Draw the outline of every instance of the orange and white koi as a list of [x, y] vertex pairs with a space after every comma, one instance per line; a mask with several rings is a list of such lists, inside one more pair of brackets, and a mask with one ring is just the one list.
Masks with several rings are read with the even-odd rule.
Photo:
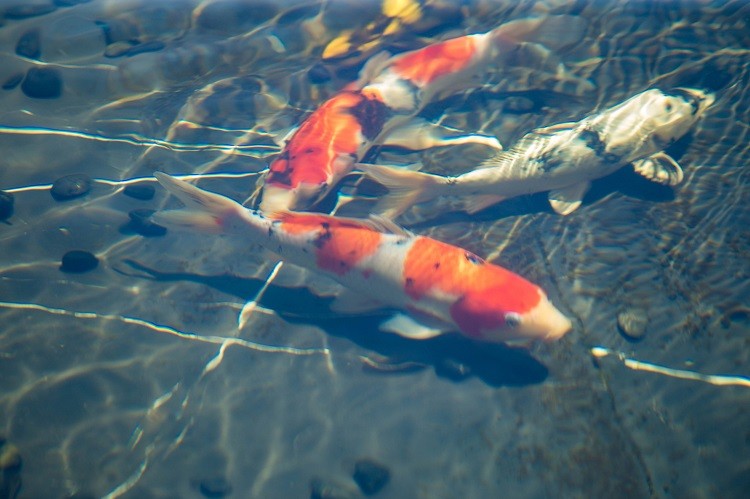
[[466, 90], [484, 85], [489, 72], [522, 68], [545, 75], [536, 80], [570, 80], [591, 88], [591, 83], [571, 76], [562, 64], [540, 45], [526, 41], [543, 29], [571, 31], [579, 23], [569, 16], [557, 16], [549, 18], [525, 19], [508, 22], [489, 32], [464, 36], [439, 42], [417, 50], [390, 57], [384, 54], [373, 57], [363, 69], [360, 79], [324, 103], [307, 118], [287, 142], [280, 155], [270, 164], [268, 174], [261, 179], [261, 211], [306, 210], [323, 198], [338, 181], [351, 171], [372, 145], [388, 143], [416, 149], [440, 145], [475, 142], [502, 149], [496, 138], [479, 135], [444, 138], [436, 135], [437, 129], [423, 122], [409, 123], [424, 106], [433, 99], [460, 90]]
[[357, 165], [369, 176], [389, 188], [389, 194], [380, 199], [373, 212], [394, 219], [412, 205], [442, 196], [454, 196], [465, 200], [465, 211], [473, 213], [507, 198], [549, 190], [549, 203], [558, 214], [567, 215], [580, 206], [592, 180], [606, 176], [630, 163], [638, 173], [651, 180], [667, 185], [675, 186], [683, 179], [683, 171], [677, 162], [663, 151], [689, 131], [713, 102], [713, 96], [697, 89], [678, 88], [668, 92], [657, 89], [646, 90], [615, 106], [574, 123], [563, 123], [535, 130], [527, 134], [511, 149], [500, 153], [486, 161], [480, 168], [454, 177], [447, 177], [378, 165]]
[[385, 220], [360, 220], [339, 218], [321, 214], [286, 212], [265, 215], [261, 212], [247, 209], [229, 198], [203, 190], [160, 172], [155, 172], [158, 181], [185, 204], [187, 209], [158, 212], [154, 217], [156, 223], [223, 234], [265, 247], [285, 261], [325, 275], [341, 283], [347, 290], [331, 307], [337, 311], [359, 311], [380, 307], [392, 307], [403, 311], [382, 325], [381, 329], [417, 339], [428, 338], [445, 332], [456, 331], [476, 340], [494, 342], [521, 340], [556, 340], [571, 329], [571, 321], [554, 307], [541, 288], [508, 270], [488, 262], [465, 250], [430, 238], [414, 235]]

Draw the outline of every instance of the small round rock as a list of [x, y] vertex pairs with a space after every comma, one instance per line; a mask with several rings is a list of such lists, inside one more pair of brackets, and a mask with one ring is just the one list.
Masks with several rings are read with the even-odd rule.
[[308, 78], [312, 84], [319, 84], [324, 83], [331, 80], [331, 75], [327, 68], [319, 63], [312, 66], [308, 71]]
[[150, 200], [154, 198], [155, 192], [155, 188], [153, 185], [145, 184], [132, 184], [134, 185], [129, 185], [124, 188], [123, 194], [132, 198], [143, 200]]
[[0, 221], [4, 221], [8, 219], [13, 214], [14, 210], [14, 198], [13, 194], [0, 190]]
[[373, 495], [380, 491], [386, 485], [390, 478], [390, 472], [387, 467], [371, 459], [366, 458], [358, 460], [355, 464], [355, 470], [353, 476], [354, 480], [365, 495]]
[[214, 477], [201, 480], [199, 486], [199, 490], [204, 497], [213, 498], [222, 498], [230, 495], [232, 491], [231, 484], [223, 477]]
[[73, 250], [63, 254], [60, 270], [69, 273], [82, 273], [90, 271], [94, 269], [98, 266], [98, 260], [96, 256], [89, 252], [80, 250]]
[[27, 31], [20, 37], [16, 46], [16, 55], [33, 59], [38, 59], [41, 54], [40, 31], [38, 28], [32, 28]]
[[628, 338], [635, 340], [640, 340], [645, 336], [649, 320], [647, 312], [642, 309], [629, 309], [619, 312], [617, 318], [617, 325], [622, 334]]
[[71, 199], [85, 195], [91, 190], [92, 184], [92, 180], [87, 174], [72, 174], [60, 178], [54, 182], [50, 191], [53, 198], [59, 201]]
[[60, 97], [62, 93], [62, 77], [58, 69], [50, 67], [32, 67], [27, 71], [26, 76], [21, 85], [22, 90], [26, 96], [38, 99], [52, 99]]
[[164, 227], [154, 223], [151, 218], [155, 211], [147, 209], [137, 209], [129, 212], [128, 215], [130, 219], [130, 228], [139, 234], [148, 237], [154, 237], [163, 236], [167, 233], [167, 229]]

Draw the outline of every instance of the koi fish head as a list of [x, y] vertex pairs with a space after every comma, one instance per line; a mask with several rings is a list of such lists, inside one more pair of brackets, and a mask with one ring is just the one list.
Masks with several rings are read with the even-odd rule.
[[651, 95], [647, 96], [640, 110], [640, 115], [644, 122], [644, 129], [652, 130], [653, 140], [660, 145], [664, 144], [668, 145], [686, 134], [705, 110], [714, 100], [713, 96], [696, 89], [684, 88], [678, 88], [668, 93], [657, 90], [650, 91]]
[[608, 113], [606, 131], [609, 138], [608, 149], [614, 151], [618, 146], [630, 149], [623, 157], [628, 159], [661, 151], [686, 134], [706, 110], [714, 101], [713, 95], [692, 88], [676, 88], [669, 92], [656, 89], [650, 89], [628, 100]]
[[[497, 290], [496, 296], [475, 296], [469, 295], [454, 305], [452, 312], [454, 318], [470, 336], [484, 341], [501, 342], [527, 341], [531, 340], [554, 341], [559, 339], [572, 329], [571, 321], [555, 307], [540, 288], [526, 281], [515, 285], [516, 294], [508, 295], [506, 290]], [[495, 290], [485, 290], [490, 293]]]
[[490, 263], [463, 249], [424, 237], [418, 237], [412, 245], [404, 265], [405, 291], [416, 304], [425, 299], [450, 297], [451, 303], [449, 313], [453, 322], [464, 335], [481, 341], [502, 342], [517, 340], [541, 340], [550, 341], [560, 338], [571, 329], [571, 322], [552, 305], [540, 287], [503, 267]]

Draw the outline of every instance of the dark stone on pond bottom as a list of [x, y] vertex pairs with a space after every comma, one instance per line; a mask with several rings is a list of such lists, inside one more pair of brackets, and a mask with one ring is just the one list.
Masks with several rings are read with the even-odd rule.
[[145, 184], [132, 184], [134, 185], [129, 185], [124, 188], [123, 194], [130, 197], [141, 200], [149, 200], [154, 198], [155, 192], [155, 188], [153, 185]]
[[54, 182], [50, 191], [53, 198], [59, 201], [71, 199], [85, 195], [91, 190], [92, 184], [91, 178], [85, 174], [72, 174], [60, 178]]
[[94, 269], [98, 266], [98, 260], [96, 256], [89, 252], [80, 250], [73, 250], [63, 254], [60, 270], [64, 272], [73, 273], [82, 273], [90, 271]]
[[28, 70], [25, 78], [21, 86], [23, 91], [28, 97], [40, 99], [51, 99], [58, 98], [62, 92], [62, 79], [60, 73], [56, 68], [46, 67], [33, 67]]
[[10, 90], [16, 87], [23, 81], [24, 75], [21, 73], [16, 73], [8, 78], [2, 85], [2, 89], [6, 90]]
[[32, 28], [24, 33], [19, 39], [16, 48], [16, 54], [20, 56], [34, 59], [38, 59], [41, 54], [40, 32], [38, 28]]
[[151, 217], [154, 214], [154, 210], [144, 209], [138, 209], [128, 212], [131, 221], [128, 227], [137, 233], [147, 237], [153, 237], [164, 236], [167, 232], [166, 228], [152, 222]]
[[373, 495], [380, 491], [388, 482], [390, 477], [390, 473], [387, 467], [371, 459], [360, 459], [355, 464], [355, 470], [353, 476], [354, 480], [365, 495]]
[[33, 2], [27, 2], [12, 6], [5, 9], [3, 13], [6, 18], [11, 19], [21, 19], [43, 15], [55, 11], [56, 7], [50, 3], [44, 2]]
[[213, 477], [200, 480], [199, 489], [203, 496], [210, 498], [220, 498], [228, 496], [232, 491], [231, 484], [223, 477]]
[[12, 216], [14, 209], [14, 198], [13, 194], [4, 191], [0, 191], [0, 221], [4, 221]]
[[312, 66], [308, 72], [308, 78], [311, 83], [315, 84], [319, 84], [324, 83], [330, 80], [331, 78], [330, 72], [328, 70], [324, 65], [320, 64], [316, 64]]

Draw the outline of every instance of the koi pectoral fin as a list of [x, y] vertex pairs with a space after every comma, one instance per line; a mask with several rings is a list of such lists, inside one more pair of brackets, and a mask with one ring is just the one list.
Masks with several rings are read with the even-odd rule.
[[394, 333], [410, 339], [420, 340], [432, 338], [449, 332], [455, 329], [448, 325], [433, 319], [425, 318], [419, 320], [411, 316], [402, 313], [398, 313], [380, 325], [382, 331]]
[[573, 212], [581, 205], [583, 197], [590, 187], [590, 183], [587, 181], [558, 189], [556, 189], [549, 192], [548, 198], [551, 206], [556, 213], [563, 215], [567, 215]]
[[439, 147], [469, 144], [475, 144], [484, 145], [502, 151], [502, 146], [496, 137], [478, 134], [467, 134], [457, 129], [433, 123], [421, 118], [414, 118], [392, 130], [381, 141], [382, 145], [401, 147], [411, 150], [422, 150], [434, 147]]
[[672, 186], [676, 186], [683, 180], [684, 176], [683, 170], [677, 162], [670, 156], [663, 152], [660, 152], [643, 159], [633, 162], [633, 168], [639, 174], [648, 179], [663, 185]]

